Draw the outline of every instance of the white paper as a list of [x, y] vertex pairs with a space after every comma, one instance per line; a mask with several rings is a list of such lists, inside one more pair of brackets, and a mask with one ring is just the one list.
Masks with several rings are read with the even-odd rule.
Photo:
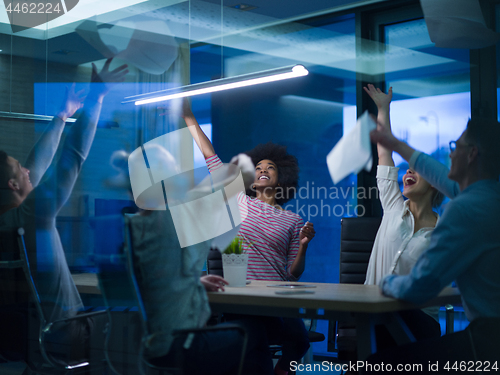
[[235, 164], [240, 168], [243, 178], [245, 189], [251, 186], [255, 179], [255, 167], [250, 157], [245, 154], [241, 153], [231, 158], [230, 164]]
[[193, 201], [178, 205], [169, 207], [181, 248], [197, 244], [201, 242], [209, 240], [221, 235], [233, 229], [229, 214], [225, 204], [224, 198], [221, 190]]
[[129, 173], [134, 199], [138, 207], [149, 210], [170, 210], [178, 238], [182, 248], [213, 239], [215, 246], [221, 249], [225, 249], [235, 236], [239, 227], [246, 217], [248, 210], [245, 203], [238, 203], [238, 196], [245, 193], [242, 168], [250, 171], [252, 163], [248, 157], [235, 160], [238, 164], [224, 164], [214, 171], [193, 189], [189, 189], [192, 178], [193, 164], [189, 166], [180, 159], [176, 160], [168, 150], [177, 144], [182, 144], [182, 138], [189, 135], [189, 130], [185, 128], [158, 137], [146, 143], [132, 152], [128, 159]]
[[212, 248], [215, 248], [221, 252], [225, 250], [238, 234], [240, 228], [240, 224], [232, 229], [223, 234], [213, 238], [211, 245]]
[[376, 125], [366, 110], [363, 115], [359, 117], [355, 126], [339, 140], [327, 157], [327, 164], [332, 179], [335, 185], [351, 173], [358, 174], [364, 167], [367, 172], [371, 170], [373, 161], [371, 147], [370, 132], [376, 128]]
[[486, 27], [483, 15], [480, 7], [479, 0], [421, 0], [421, 4], [426, 22], [431, 41], [435, 43], [436, 47], [445, 48], [458, 48], [473, 49], [482, 48], [496, 44], [500, 41], [500, 34], [493, 31]]
[[76, 30], [78, 34], [105, 57], [108, 58], [117, 57], [147, 73], [154, 74], [163, 74], [172, 64], [178, 56], [178, 44], [172, 35], [166, 23], [162, 21], [148, 21], [149, 25], [152, 29], [157, 30], [157, 33], [150, 32], [142, 30], [141, 22], [120, 21], [110, 27], [102, 28], [97, 28], [97, 23], [92, 20], [87, 20], [80, 25]]

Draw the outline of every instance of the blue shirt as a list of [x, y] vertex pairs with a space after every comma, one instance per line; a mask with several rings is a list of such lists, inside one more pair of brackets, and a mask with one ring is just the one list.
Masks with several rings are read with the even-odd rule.
[[453, 181], [448, 178], [449, 169], [438, 161], [432, 157], [416, 150], [412, 155], [409, 161], [409, 166], [423, 177], [427, 181], [446, 196], [451, 199], [455, 198], [460, 192], [459, 186], [457, 182]]

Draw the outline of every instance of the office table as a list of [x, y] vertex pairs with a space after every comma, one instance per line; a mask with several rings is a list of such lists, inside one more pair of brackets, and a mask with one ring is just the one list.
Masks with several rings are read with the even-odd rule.
[[[286, 289], [266, 286], [280, 284], [279, 282], [253, 280], [250, 284], [243, 288], [236, 288], [226, 287], [224, 293], [212, 292], [208, 293], [210, 304], [213, 311], [219, 312], [274, 316], [307, 318], [333, 320], [352, 321], [356, 323], [358, 340], [358, 358], [362, 360], [375, 351], [374, 328], [375, 324], [385, 324], [398, 344], [410, 343], [415, 339], [399, 315], [397, 311], [416, 309], [415, 305], [381, 295], [378, 286], [350, 284], [294, 283], [286, 284], [298, 284], [315, 285], [315, 288], [300, 289], [314, 292], [314, 294], [292, 294], [284, 295], [275, 293]], [[434, 299], [419, 307], [452, 304], [457, 304], [461, 302], [458, 290], [453, 288], [446, 288]]]
[[[276, 294], [276, 291], [284, 291], [288, 289], [267, 286], [281, 283], [273, 281], [252, 280], [248, 286], [239, 288], [225, 287], [225, 292], [209, 292], [208, 297], [211, 307], [214, 312], [286, 317], [294, 317], [333, 320], [351, 321], [356, 323], [358, 340], [358, 358], [363, 361], [370, 354], [376, 351], [374, 332], [374, 324], [384, 324], [392, 334], [398, 344], [410, 343], [414, 340], [413, 336], [399, 316], [399, 311], [431, 306], [441, 306], [447, 304], [457, 304], [461, 303], [459, 291], [454, 288], [446, 288], [435, 298], [422, 305], [418, 306], [381, 295], [378, 286], [349, 284], [303, 283], [286, 283], [297, 284], [316, 285], [314, 288], [299, 289], [315, 292], [311, 294]], [[99, 294], [96, 275], [88, 274], [78, 274], [73, 277], [80, 293]]]

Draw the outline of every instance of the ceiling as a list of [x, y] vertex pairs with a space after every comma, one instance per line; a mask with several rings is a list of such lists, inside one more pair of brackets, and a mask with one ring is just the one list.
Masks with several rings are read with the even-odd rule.
[[[428, 68], [448, 69], [453, 65], [454, 69], [468, 68], [468, 63], [453, 56], [429, 52], [433, 45], [428, 36], [424, 20], [410, 26], [393, 27], [391, 45], [364, 41], [368, 51], [361, 56], [356, 50], [357, 41], [354, 34], [353, 19], [344, 21], [347, 26], [343, 28], [339, 22], [335, 26], [315, 27], [295, 21], [361, 6], [391, 0], [310, 0], [294, 1], [292, 7], [289, 0], [249, 0], [242, 3], [254, 7], [247, 10], [235, 9], [240, 0], [223, 0], [223, 8], [219, 0], [148, 0], [126, 0], [114, 1], [80, 0], [77, 6], [66, 14], [44, 25], [17, 33], [13, 35], [5, 12], [0, 11], [0, 53], [21, 56], [73, 65], [81, 65], [102, 59], [103, 55], [76, 33], [75, 29], [86, 20], [93, 20], [99, 28], [99, 32], [116, 30], [114, 37], [116, 45], [127, 45], [131, 34], [123, 31], [127, 29], [143, 31], [157, 40], [160, 47], [166, 36], [174, 36], [179, 40], [190, 40], [192, 44], [209, 46], [208, 52], [216, 54], [225, 46], [224, 76], [230, 76], [297, 63], [301, 63], [323, 74], [343, 76], [358, 73], [371, 75], [397, 73], [403, 74], [409, 69], [420, 69], [428, 73]], [[229, 57], [229, 50], [240, 51]]]
[[[228, 38], [232, 37], [234, 42], [235, 35], [244, 35], [251, 39], [267, 37], [271, 27], [287, 24], [296, 20], [358, 6], [386, 1], [387, 0], [323, 0], [295, 1], [291, 7], [289, 0], [276, 0], [272, 1], [254, 0], [245, 3], [255, 8], [244, 11], [236, 9], [232, 6], [240, 4], [237, 0], [225, 0], [221, 10], [221, 1], [213, 0], [117, 0], [79, 0], [77, 6], [66, 14], [42, 25], [13, 34], [3, 2], [0, 3], [0, 48], [5, 55], [12, 52], [16, 55], [63, 62], [72, 64], [95, 60], [96, 54], [92, 53], [90, 46], [75, 34], [75, 29], [87, 19], [95, 21], [98, 25], [122, 23], [127, 20], [133, 22], [133, 27], [153, 33], [159, 33], [152, 20], [160, 20], [167, 23], [173, 35], [178, 38], [189, 39], [193, 42], [204, 42], [222, 45], [222, 38], [227, 43], [232, 42]], [[23, 38], [32, 39], [27, 44]]]
[[[221, 17], [237, 18], [245, 26], [253, 23], [252, 19], [255, 15], [260, 22], [265, 18], [267, 22], [287, 22], [365, 5], [383, 2], [389, 0], [323, 0], [295, 1], [291, 7], [289, 0], [251, 0], [243, 3], [238, 0], [110, 0], [103, 1], [95, 0], [79, 0], [77, 6], [66, 14], [42, 25], [17, 33], [21, 36], [40, 39], [50, 39], [73, 31], [83, 21], [87, 19], [94, 19], [100, 23], [113, 23], [134, 16], [150, 13], [161, 13], [168, 12], [171, 7], [177, 4], [182, 4], [181, 8], [187, 10], [205, 9], [209, 11], [204, 16], [205, 20], [211, 19], [213, 28], [219, 28]], [[0, 33], [11, 34], [11, 29], [3, 1], [0, 5]], [[239, 10], [234, 7], [242, 4], [249, 5], [249, 10]], [[191, 13], [191, 21], [196, 21], [196, 17]], [[221, 3], [223, 8], [221, 13]], [[189, 17], [186, 12], [185, 17]]]

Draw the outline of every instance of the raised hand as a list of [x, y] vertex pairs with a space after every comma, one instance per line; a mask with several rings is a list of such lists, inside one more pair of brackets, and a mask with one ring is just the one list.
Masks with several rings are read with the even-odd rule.
[[189, 98], [185, 97], [180, 99], [176, 99], [165, 105], [159, 106], [156, 108], [160, 111], [158, 115], [163, 116], [171, 114], [171, 113], [183, 118], [183, 119], [190, 118], [194, 118], [194, 115], [191, 109], [191, 106]]
[[386, 94], [379, 89], [380, 88], [375, 88], [375, 86], [371, 84], [368, 84], [367, 87], [363, 88], [366, 93], [370, 96], [378, 108], [388, 108], [392, 99], [393, 94], [392, 87], [389, 88], [388, 94]]
[[104, 97], [110, 90], [113, 84], [119, 82], [123, 82], [125, 79], [125, 75], [128, 73], [127, 64], [124, 64], [117, 68], [112, 71], [109, 71], [109, 67], [112, 60], [112, 58], [106, 60], [101, 72], [98, 72], [96, 67], [94, 63], [92, 63], [91, 90], [88, 96], [96, 96], [98, 101], [102, 102], [102, 100]]
[[226, 280], [221, 277], [217, 275], [205, 275], [200, 278], [201, 283], [202, 283], [205, 288], [206, 291], [220, 291], [218, 290], [224, 291], [224, 286], [229, 284]]
[[314, 238], [315, 234], [313, 223], [307, 222], [305, 224], [300, 231], [299, 240], [302, 245], [306, 245]]
[[390, 151], [394, 151], [400, 142], [393, 134], [390, 129], [380, 123], [377, 123], [377, 128], [370, 133], [370, 138], [372, 142], [377, 144]]
[[75, 93], [75, 83], [73, 83], [70, 88], [66, 87], [66, 97], [57, 116], [58, 117], [65, 121], [70, 117], [74, 115], [75, 112], [83, 106], [83, 101], [85, 98], [84, 91], [83, 89]]
[[184, 98], [182, 98], [182, 110], [181, 117], [185, 118], [188, 117], [194, 117], [191, 107], [191, 105], [190, 100], [186, 97]]

